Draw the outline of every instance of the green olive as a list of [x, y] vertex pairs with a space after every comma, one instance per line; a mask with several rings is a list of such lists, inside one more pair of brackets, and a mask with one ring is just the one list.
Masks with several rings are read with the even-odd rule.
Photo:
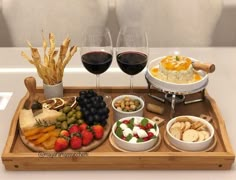
[[64, 130], [68, 129], [68, 126], [67, 121], [63, 121], [61, 125], [61, 129]]
[[68, 111], [67, 117], [70, 118], [73, 116], [74, 112], [73, 110], [69, 112]]
[[76, 118], [74, 117], [69, 118], [67, 120], [67, 124], [71, 124], [76, 122]]
[[80, 109], [80, 106], [76, 106], [75, 110], [76, 109], [78, 111], [80, 111], [81, 107]]
[[55, 125], [56, 125], [56, 128], [61, 128], [61, 122], [59, 122], [57, 121]]
[[57, 121], [61, 122], [66, 120], [67, 119], [65, 114], [63, 112], [63, 114], [58, 117], [57, 116]]
[[82, 115], [81, 111], [77, 111], [76, 114], [76, 118], [79, 119], [83, 116]]
[[63, 108], [63, 112], [66, 113], [70, 112], [72, 108], [70, 106], [66, 106]]
[[85, 122], [84, 121], [83, 119], [79, 119], [78, 121], [77, 119], [77, 124], [79, 125]]

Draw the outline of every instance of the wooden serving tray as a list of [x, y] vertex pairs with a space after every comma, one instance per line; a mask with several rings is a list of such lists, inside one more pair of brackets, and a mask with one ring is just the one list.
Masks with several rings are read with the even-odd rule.
[[[164, 114], [158, 117], [165, 119], [165, 123], [160, 127], [160, 131], [162, 139], [160, 146], [157, 150], [149, 152], [122, 152], [115, 149], [111, 144], [108, 137], [106, 140], [101, 146], [89, 152], [69, 152], [65, 153], [43, 152], [39, 153], [33, 152], [24, 145], [19, 137], [18, 116], [29, 94], [27, 93], [20, 102], [13, 118], [8, 138], [2, 156], [2, 160], [7, 170], [65, 170], [112, 169], [141, 169], [198, 169], [230, 169], [234, 162], [235, 156], [231, 146], [223, 119], [214, 100], [207, 94], [204, 101], [192, 104], [184, 105], [184, 103], [178, 104], [176, 106], [176, 112], [175, 116], [182, 115], [187, 115], [200, 116], [200, 114], [204, 114], [213, 117], [212, 123], [216, 131], [217, 144], [212, 152], [182, 152], [176, 151], [168, 146], [163, 139], [165, 127], [169, 119], [170, 109], [170, 105], [168, 102], [162, 103], [150, 98], [147, 94], [147, 88], [135, 88], [134, 92], [143, 96], [146, 102], [153, 103], [163, 106], [165, 110]], [[105, 88], [101, 90], [110, 94], [113, 98], [121, 94], [126, 94], [130, 91], [126, 88]], [[80, 90], [89, 88], [66, 87], [64, 90], [64, 96], [78, 95]], [[36, 92], [40, 99], [43, 99], [43, 92], [42, 88], [37, 88]], [[152, 118], [157, 115], [146, 111], [144, 111], [144, 116], [148, 118]], [[109, 120], [113, 123], [113, 113], [111, 107], [110, 108]], [[193, 98], [199, 94], [195, 94], [185, 98]], [[153, 92], [154, 94], [158, 94], [158, 92]]]

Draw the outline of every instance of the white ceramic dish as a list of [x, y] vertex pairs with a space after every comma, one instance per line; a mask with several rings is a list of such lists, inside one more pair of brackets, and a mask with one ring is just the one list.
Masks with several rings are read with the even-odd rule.
[[[198, 81], [193, 83], [183, 84], [172, 83], [170, 82], [164, 81], [155, 77], [151, 74], [151, 69], [154, 67], [158, 67], [160, 62], [165, 56], [161, 57], [160, 57], [153, 60], [148, 64], [146, 73], [146, 77], [151, 84], [155, 87], [167, 92], [180, 93], [187, 93], [185, 94], [193, 93], [197, 92], [203, 89], [207, 86], [208, 82], [208, 74], [203, 71], [198, 71], [199, 73], [202, 77], [202, 79]], [[189, 57], [193, 62], [198, 60]]]
[[[172, 119], [167, 123], [166, 127], [167, 137], [171, 144], [180, 149], [186, 151], [202, 151], [206, 149], [210, 146], [213, 141], [214, 133], [215, 133], [214, 130], [213, 126], [208, 122], [205, 120], [201, 118], [193, 116], [179, 116]], [[172, 135], [169, 130], [173, 123], [175, 123], [176, 119], [181, 117], [187, 117], [191, 119], [193, 121], [200, 121], [207, 126], [208, 129], [210, 133], [210, 137], [207, 139], [203, 141], [199, 142], [186, 142], [178, 139], [173, 136]]]
[[[146, 151], [153, 147], [157, 142], [159, 137], [159, 128], [157, 124], [153, 121], [149, 119], [148, 119], [151, 124], [156, 124], [157, 129], [156, 130], [156, 134], [157, 138], [151, 139], [147, 141], [143, 142], [134, 143], [126, 141], [118, 137], [115, 132], [117, 126], [117, 122], [113, 125], [112, 130], [112, 134], [114, 137], [114, 141], [117, 146], [124, 150], [131, 151], [135, 152]], [[123, 118], [117, 121], [122, 121], [133, 118], [140, 120], [141, 120], [145, 117], [131, 116], [133, 117], [129, 117]]]
[[[112, 104], [112, 106], [114, 114], [114, 120], [116, 121], [122, 118], [130, 116], [141, 116], [142, 118], [143, 114], [143, 111], [145, 104], [143, 100], [139, 97], [134, 95], [120, 95], [113, 99]], [[129, 97], [131, 99], [136, 99], [140, 101], [141, 105], [140, 109], [136, 110], [138, 111], [126, 112], [122, 111], [117, 109], [118, 108], [115, 108], [114, 104], [119, 100], [126, 98], [124, 97]]]

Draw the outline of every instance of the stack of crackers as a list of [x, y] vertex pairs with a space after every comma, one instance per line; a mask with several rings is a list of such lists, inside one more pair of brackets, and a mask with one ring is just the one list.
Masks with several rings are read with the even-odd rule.
[[194, 121], [187, 117], [180, 117], [176, 119], [176, 120], [172, 125], [169, 130], [171, 134], [171, 135], [180, 140], [187, 142], [200, 142], [204, 141], [210, 137], [210, 132], [208, 128], [205, 124], [200, 121]]

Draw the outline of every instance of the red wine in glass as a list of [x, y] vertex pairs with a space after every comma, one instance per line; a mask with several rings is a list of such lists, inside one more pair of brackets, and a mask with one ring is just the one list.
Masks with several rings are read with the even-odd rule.
[[89, 52], [83, 55], [82, 56], [82, 62], [85, 68], [90, 72], [97, 75], [104, 73], [110, 66], [112, 61], [112, 55], [109, 53], [101, 51], [91, 51], [93, 52]]
[[124, 52], [117, 55], [117, 61], [119, 66], [121, 70], [127, 74], [131, 75], [135, 75], [142, 71], [145, 67], [147, 63], [147, 55], [143, 53], [137, 52], [127, 51], [129, 52]]

